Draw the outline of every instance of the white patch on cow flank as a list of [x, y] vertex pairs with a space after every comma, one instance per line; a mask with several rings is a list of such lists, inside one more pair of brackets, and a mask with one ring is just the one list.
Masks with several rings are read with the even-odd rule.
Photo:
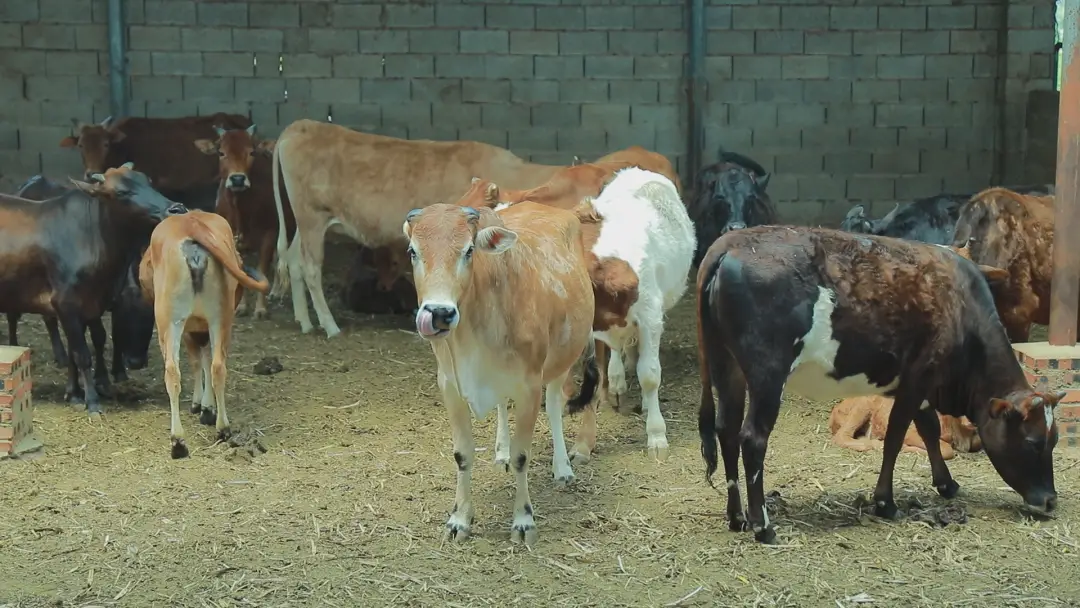
[[1053, 426], [1054, 420], [1054, 408], [1047, 404], [1044, 404], [1044, 414], [1046, 426], [1048, 430]]
[[837, 380], [828, 375], [835, 370], [835, 362], [840, 343], [833, 337], [832, 316], [835, 306], [835, 292], [819, 285], [819, 297], [814, 306], [811, 328], [802, 338], [803, 349], [792, 365], [785, 386], [797, 394], [809, 399], [822, 402], [857, 396], [882, 395], [898, 386], [899, 376], [886, 386], [878, 386], [870, 382], [864, 373]]
[[925, 400], [924, 400], [920, 406], [919, 410], [926, 410], [930, 408], [931, 407], [929, 402]]

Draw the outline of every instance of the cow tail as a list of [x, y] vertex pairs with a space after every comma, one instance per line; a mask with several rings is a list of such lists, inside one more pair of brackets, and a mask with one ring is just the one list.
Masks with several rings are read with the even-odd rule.
[[248, 274], [241, 266], [240, 257], [232, 240], [224, 244], [212, 230], [198, 218], [192, 218], [189, 237], [196, 242], [210, 253], [223, 267], [230, 274], [246, 289], [258, 291], [265, 294], [271, 288], [265, 276], [256, 278]]
[[578, 413], [584, 409], [593, 399], [599, 382], [599, 369], [596, 361], [595, 340], [590, 338], [585, 351], [585, 358], [583, 374], [583, 379], [580, 391], [577, 395], [568, 400], [567, 404], [569, 413], [574, 414]]
[[273, 149], [272, 156], [272, 177], [275, 206], [279, 224], [279, 231], [276, 245], [277, 257], [274, 292], [278, 295], [283, 294], [290, 281], [287, 258], [287, 229], [283, 209], [283, 205], [280, 191], [282, 178], [280, 154], [283, 146], [284, 138], [279, 138]]
[[[715, 340], [717, 331], [709, 304], [710, 294], [714, 289], [714, 283], [719, 280], [719, 267], [726, 255], [721, 253], [706, 267], [703, 280], [699, 280], [697, 299], [698, 308], [697, 313], [698, 351], [700, 386], [701, 391], [698, 424], [701, 447], [701, 453], [706, 465], [706, 481], [713, 487], [712, 477], [718, 467], [718, 460], [716, 426], [716, 403], [713, 396], [713, 380], [711, 372], [710, 349], [710, 340]], [[708, 254], [702, 263], [710, 261]]]

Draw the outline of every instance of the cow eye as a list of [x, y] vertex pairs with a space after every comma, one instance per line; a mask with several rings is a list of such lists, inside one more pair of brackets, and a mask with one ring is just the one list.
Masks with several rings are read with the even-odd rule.
[[218, 153], [219, 157], [225, 157], [225, 153], [223, 151], [219, 151]]
[[464, 253], [464, 256], [466, 260], [470, 260], [473, 254], [474, 250], [474, 246], [470, 245], [466, 250]]
[[407, 249], [407, 253], [410, 259], [414, 261], [415, 261], [417, 257], [415, 249], [411, 246], [410, 245]]

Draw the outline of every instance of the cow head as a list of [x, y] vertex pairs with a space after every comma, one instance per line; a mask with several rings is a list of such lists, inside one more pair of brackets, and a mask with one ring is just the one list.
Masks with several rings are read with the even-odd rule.
[[1053, 474], [1052, 451], [1058, 440], [1058, 430], [1054, 418], [1054, 410], [1066, 392], [1040, 393], [1029, 391], [1016, 391], [1003, 399], [994, 398], [974, 412], [980, 438], [992, 464], [1005, 482], [1022, 496], [1026, 504], [1034, 510], [1045, 513], [1056, 507], [1056, 493]]
[[500, 218], [491, 210], [440, 203], [421, 209], [414, 209], [407, 214], [402, 230], [409, 241], [407, 252], [411, 260], [419, 305], [416, 317], [417, 332], [425, 339], [432, 340], [445, 337], [457, 326], [460, 319], [459, 303], [467, 295], [475, 267], [486, 265], [485, 256], [501, 254], [513, 247], [518, 237], [516, 233], [504, 227]]
[[235, 192], [242, 192], [251, 186], [249, 173], [256, 154], [268, 157], [272, 155], [276, 140], [260, 140], [255, 137], [256, 124], [252, 124], [246, 129], [225, 130], [219, 127], [214, 127], [218, 137], [217, 142], [206, 139], [195, 140], [194, 145], [203, 153], [209, 155], [218, 155], [219, 161], [220, 178], [224, 181], [227, 188]]
[[865, 207], [861, 204], [857, 204], [850, 209], [841, 223], [840, 229], [844, 231], [854, 233], [869, 234], [873, 234], [873, 225], [871, 220], [865, 215]]
[[89, 180], [92, 175], [101, 173], [114, 164], [118, 164], [117, 154], [113, 153], [113, 146], [124, 140], [125, 134], [121, 131], [112, 127], [112, 117], [108, 116], [99, 124], [84, 124], [73, 118], [74, 135], [63, 138], [60, 142], [60, 147], [67, 148], [78, 148], [82, 158], [84, 169], [84, 177]]
[[463, 194], [455, 204], [462, 207], [471, 207], [476, 209], [483, 208], [495, 208], [500, 202], [500, 191], [498, 186], [493, 182], [474, 176], [471, 180], [469, 189]]
[[689, 209], [697, 230], [698, 260], [716, 239], [730, 231], [758, 225], [776, 223], [777, 215], [766, 189], [770, 176], [767, 172], [760, 175], [738, 164], [727, 162], [720, 162], [704, 169], [698, 176], [696, 194]]
[[960, 208], [952, 244], [952, 248], [967, 248], [966, 257], [978, 263], [1006, 269], [1018, 250], [1017, 234], [1025, 220], [1030, 217], [1031, 212], [1018, 195], [1002, 189], [995, 189], [977, 194]]
[[361, 246], [359, 258], [355, 262], [375, 270], [375, 289], [380, 292], [388, 293], [394, 291], [398, 280], [405, 275], [411, 262], [404, 248], [397, 246], [385, 246], [372, 249]]
[[90, 175], [87, 182], [71, 180], [76, 187], [99, 200], [116, 203], [136, 217], [156, 224], [169, 216], [186, 213], [187, 209], [181, 204], [170, 200], [161, 194], [152, 187], [146, 175], [134, 170], [133, 163], [129, 162], [117, 168], [106, 169], [104, 173], [97, 173]]
[[148, 360], [148, 353], [155, 326], [154, 308], [145, 301], [137, 276], [139, 264], [137, 260], [129, 266], [114, 304], [112, 318], [115, 347], [121, 352], [122, 362], [127, 369], [138, 370], [146, 367]]

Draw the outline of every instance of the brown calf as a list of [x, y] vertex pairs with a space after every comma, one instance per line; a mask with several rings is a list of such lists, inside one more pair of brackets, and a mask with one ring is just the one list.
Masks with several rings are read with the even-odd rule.
[[220, 438], [226, 438], [230, 432], [224, 397], [227, 372], [226, 363], [235, 311], [245, 288], [265, 293], [270, 289], [265, 277], [256, 277], [242, 267], [242, 260], [235, 247], [233, 234], [226, 220], [219, 215], [195, 210], [183, 215], [172, 216], [161, 222], [152, 234], [150, 244], [140, 264], [139, 278], [145, 299], [154, 303], [156, 326], [165, 369], [165, 382], [170, 401], [172, 458], [182, 458], [188, 455], [179, 409], [181, 379], [177, 360], [182, 343], [186, 349], [195, 383], [191, 412], [202, 413], [201, 421], [206, 424], [215, 423]]
[[[865, 451], [882, 446], [894, 400], [881, 396], [865, 396], [845, 399], [833, 407], [829, 421], [833, 444], [858, 451]], [[954, 449], [964, 452], [974, 452], [981, 449], [981, 441], [974, 425], [964, 416], [957, 417], [938, 413], [941, 428], [940, 449], [943, 459], [948, 460], [954, 457]], [[912, 425], [904, 436], [902, 451], [926, 453], [926, 444]]]
[[1054, 232], [1054, 197], [1024, 195], [1002, 188], [990, 188], [977, 194], [961, 207], [952, 246], [965, 257], [979, 264], [1008, 271], [1008, 279], [992, 285], [996, 308], [1010, 340], [1014, 342], [1027, 342], [1032, 323], [1049, 324], [1050, 287], [1052, 276], [1052, 255]]

